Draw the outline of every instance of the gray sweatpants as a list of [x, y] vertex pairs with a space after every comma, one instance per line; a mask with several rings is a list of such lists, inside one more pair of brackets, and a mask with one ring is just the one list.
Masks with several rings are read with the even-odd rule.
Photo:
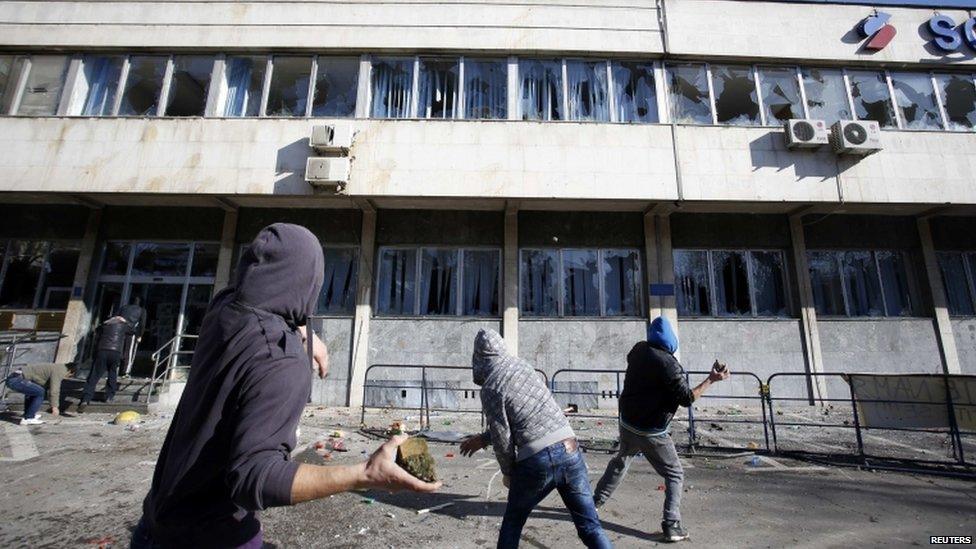
[[594, 501], [598, 507], [606, 502], [625, 476], [632, 460], [638, 453], [642, 453], [658, 474], [665, 479], [665, 499], [663, 516], [664, 520], [680, 521], [680, 503], [683, 486], [683, 470], [673, 441], [670, 434], [651, 436], [641, 436], [622, 428], [620, 428], [620, 447], [618, 453], [612, 458], [594, 490]]

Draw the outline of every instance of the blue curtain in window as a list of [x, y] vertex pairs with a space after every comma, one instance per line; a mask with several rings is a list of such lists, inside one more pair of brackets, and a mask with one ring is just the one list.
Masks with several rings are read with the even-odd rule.
[[84, 115], [93, 116], [110, 115], [112, 112], [115, 95], [121, 70], [121, 58], [113, 57], [87, 57], [84, 63], [85, 76], [89, 86], [87, 98], [83, 110]]
[[227, 83], [227, 94], [225, 112], [225, 116], [244, 116], [246, 107], [249, 101], [251, 76], [253, 69], [253, 60], [245, 58], [238, 58], [229, 60], [230, 67], [229, 67]]

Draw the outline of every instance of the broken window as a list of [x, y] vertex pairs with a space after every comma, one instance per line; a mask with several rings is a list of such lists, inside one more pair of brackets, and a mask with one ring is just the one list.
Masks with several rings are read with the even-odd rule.
[[912, 309], [911, 294], [906, 257], [902, 252], [890, 251], [877, 251], [875, 254], [882, 283], [882, 287], [886, 316], [910, 316]]
[[419, 110], [418, 116], [422, 118], [455, 118], [457, 109], [459, 68], [457, 60], [421, 59], [420, 64], [418, 106]]
[[877, 71], [849, 71], [848, 75], [850, 83], [851, 93], [855, 113], [858, 120], [874, 120], [883, 128], [893, 128], [897, 125], [885, 74]]
[[65, 309], [69, 300], [79, 255], [79, 246], [73, 242], [57, 242], [15, 240], [0, 242], [0, 262], [3, 275], [0, 284], [0, 308], [33, 309]]
[[877, 266], [870, 252], [860, 251], [848, 251], [841, 254], [841, 266], [842, 278], [847, 298], [849, 316], [882, 316], [884, 310]]
[[268, 58], [263, 56], [248, 56], [244, 57], [227, 57], [225, 64], [225, 74], [227, 91], [224, 108], [224, 116], [233, 117], [247, 117], [259, 115]]
[[568, 93], [567, 118], [571, 120], [609, 121], [608, 75], [606, 61], [598, 61], [566, 60]]
[[371, 95], [372, 99], [371, 116], [375, 118], [407, 118], [412, 116], [412, 99], [414, 60], [410, 58], [373, 58], [371, 74]]
[[20, 71], [23, 64], [22, 58], [16, 58], [12, 56], [0, 56], [0, 115], [7, 115], [16, 94], [16, 90]]
[[659, 121], [654, 72], [654, 65], [648, 62], [630, 61], [613, 61], [612, 66], [613, 90], [617, 122], [633, 122], [654, 123]]
[[716, 313], [720, 316], [750, 316], [752, 309], [751, 304], [746, 253], [741, 251], [713, 251], [711, 255], [715, 288], [715, 295]]
[[783, 254], [779, 251], [755, 251], [751, 253], [752, 269], [752, 285], [754, 289], [756, 316], [786, 316], [789, 311], [787, 300], [786, 279]]
[[904, 128], [909, 129], [934, 130], [943, 128], [938, 105], [930, 76], [923, 73], [891, 73], [891, 79], [896, 101]]
[[359, 76], [359, 60], [355, 58], [345, 58], [317, 57], [317, 64], [316, 79], [312, 104], [312, 116], [319, 117], [351, 117], [355, 115]]
[[710, 294], [708, 259], [706, 251], [692, 250], [673, 250], [674, 266], [674, 281], [677, 300], [678, 313], [683, 316], [708, 316], [712, 314]]
[[118, 114], [122, 116], [155, 116], [158, 112], [160, 94], [166, 69], [167, 57], [147, 56], [131, 56], [129, 60], [129, 66]]
[[820, 315], [831, 316], [845, 316], [846, 312], [844, 297], [839, 271], [839, 265], [836, 255], [831, 252], [808, 252], [808, 266], [810, 274], [812, 290], [816, 313]]
[[419, 315], [457, 315], [457, 294], [458, 254], [456, 249], [445, 249], [423, 248], [421, 252], [420, 271], [420, 292]]
[[818, 314], [836, 316], [867, 317], [890, 316], [909, 316], [912, 311], [912, 304], [908, 256], [901, 251], [827, 251], [807, 252], [815, 305]]
[[523, 316], [558, 316], [558, 289], [559, 255], [557, 250], [522, 250], [521, 286], [522, 298], [521, 305]]
[[823, 120], [829, 125], [840, 120], [851, 120], [850, 105], [842, 71], [838, 69], [828, 69], [802, 68], [803, 86], [810, 118]]
[[508, 115], [507, 95], [508, 91], [507, 65], [504, 60], [466, 59], [464, 61], [464, 85], [465, 119], [506, 119]]
[[[949, 314], [971, 316], [976, 314], [976, 305], [973, 300], [974, 295], [973, 286], [973, 268], [976, 268], [976, 255], [956, 252], [938, 252], [938, 261], [947, 299]], [[967, 265], [967, 254], [969, 260]]]
[[713, 124], [707, 74], [704, 64], [687, 64], [685, 65], [669, 65], [667, 69], [672, 121], [681, 124]]
[[941, 97], [944, 107], [948, 126], [950, 130], [976, 130], [976, 83], [971, 75], [947, 74], [937, 74], [935, 77], [938, 91]]
[[122, 56], [110, 56], [86, 55], [82, 62], [82, 73], [75, 86], [81, 88], [78, 93], [84, 93], [85, 100], [80, 113], [86, 116], [97, 116], [112, 115], [124, 60]]
[[308, 57], [277, 57], [272, 58], [271, 69], [272, 74], [268, 94], [266, 112], [268, 116], [295, 117], [305, 117], [307, 111], [312, 59]]
[[80, 246], [75, 243], [52, 242], [43, 264], [41, 278], [34, 308], [45, 309], [66, 309], [71, 295], [76, 269], [80, 254]]
[[[325, 272], [323, 285], [319, 296], [316, 310], [318, 314], [331, 315], [347, 315], [353, 313], [355, 305], [357, 278], [357, 253], [355, 248], [345, 248], [323, 247]], [[196, 254], [193, 261], [196, 266]]]
[[758, 69], [761, 94], [767, 125], [775, 125], [793, 119], [801, 119], [805, 117], [802, 105], [798, 79], [796, 69], [791, 67], [787, 68], [762, 67]]
[[173, 60], [173, 70], [165, 112], [165, 116], [201, 116], [205, 115], [209, 86], [213, 68], [213, 57], [205, 56], [175, 56]]
[[565, 107], [563, 103], [563, 89], [562, 66], [561, 62], [556, 60], [520, 59], [519, 64], [521, 119], [526, 120], [541, 120], [548, 121], [565, 119]]
[[600, 316], [599, 289], [599, 276], [596, 250], [562, 250], [563, 316]]
[[500, 273], [501, 254], [499, 250], [463, 250], [463, 263], [462, 314], [466, 316], [497, 316], [499, 311]]
[[641, 288], [642, 284], [641, 271], [639, 267], [640, 258], [638, 252], [633, 250], [603, 250], [602, 254], [603, 284], [605, 299], [605, 316], [641, 316]]
[[64, 84], [68, 63], [68, 57], [63, 55], [36, 55], [31, 56], [27, 82], [16, 114], [32, 116], [49, 116], [57, 114], [59, 104]]
[[415, 290], [417, 262], [415, 249], [381, 249], [380, 254], [377, 288], [377, 298], [376, 302], [377, 314], [386, 315], [410, 315], [414, 313]]
[[759, 110], [758, 97], [753, 70], [750, 66], [733, 66], [713, 65], [711, 69], [713, 90], [715, 95], [716, 118], [719, 124], [742, 125], [760, 125], [761, 121]]

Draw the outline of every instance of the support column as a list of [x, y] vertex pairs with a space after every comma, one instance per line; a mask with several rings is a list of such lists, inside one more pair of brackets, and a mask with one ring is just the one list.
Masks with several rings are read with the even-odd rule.
[[220, 246], [218, 254], [214, 285], [214, 292], [215, 294], [229, 285], [232, 266], [232, 261], [237, 227], [238, 213], [236, 210], [226, 210], [224, 213], [224, 218]]
[[509, 350], [512, 354], [517, 355], [519, 346], [518, 335], [519, 312], [518, 299], [518, 288], [519, 284], [518, 275], [518, 203], [509, 203], [506, 208], [505, 214], [503, 259], [504, 263], [503, 286], [503, 310], [502, 334]]
[[958, 356], [952, 327], [947, 307], [947, 301], [935, 251], [928, 217], [919, 217], [917, 223], [920, 240], [933, 307], [936, 332], [941, 355], [944, 372], [950, 374], [961, 374], [961, 368]]
[[85, 302], [86, 287], [92, 265], [96, 258], [96, 242], [102, 214], [102, 209], [91, 209], [89, 214], [72, 285], [71, 296], [66, 311], [62, 331], [64, 337], [58, 344], [55, 362], [60, 363], [67, 363], [76, 360], [79, 343], [86, 333], [91, 312]]
[[663, 316], [669, 320], [677, 334], [678, 328], [678, 321], [674, 291], [674, 273], [669, 214], [658, 214], [652, 209], [644, 213], [644, 229], [647, 278], [649, 284], [656, 285], [663, 290], [665, 286], [670, 286], [671, 290], [667, 295], [648, 295], [648, 315], [649, 321], [659, 316]]
[[357, 407], [362, 405], [366, 369], [369, 365], [368, 358], [368, 343], [369, 325], [372, 313], [371, 300], [371, 293], [373, 277], [373, 265], [375, 253], [376, 210], [366, 201], [361, 204], [363, 208], [358, 268], [356, 307], [354, 317], [352, 349], [347, 402], [350, 407]]
[[[802, 222], [802, 213], [789, 216], [793, 252], [800, 303], [801, 325], [805, 359], [808, 373], [823, 373], [823, 357], [820, 344], [818, 326], [806, 253], [805, 238]], [[826, 383], [822, 376], [812, 376], [808, 386], [811, 405], [827, 396]]]

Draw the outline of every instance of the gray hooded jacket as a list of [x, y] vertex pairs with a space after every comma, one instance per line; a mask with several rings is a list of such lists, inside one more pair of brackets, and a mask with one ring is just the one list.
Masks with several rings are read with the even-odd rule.
[[476, 335], [472, 360], [474, 382], [482, 387], [481, 394], [482, 406], [488, 422], [488, 431], [502, 474], [510, 475], [514, 463], [530, 457], [559, 441], [575, 436], [570, 424], [538, 373], [525, 361], [508, 353], [503, 338], [494, 330], [482, 330]]

